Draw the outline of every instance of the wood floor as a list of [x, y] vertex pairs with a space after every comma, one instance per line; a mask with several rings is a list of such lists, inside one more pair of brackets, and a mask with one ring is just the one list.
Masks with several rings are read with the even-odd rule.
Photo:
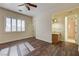
[[[65, 42], [61, 42], [57, 44], [53, 44], [42, 41], [34, 38], [27, 38], [29, 39], [25, 39], [17, 41], [7, 43], [3, 44], [0, 44], [0, 55], [2, 56], [3, 54], [3, 56], [7, 54], [7, 56], [14, 56], [12, 55], [17, 56], [78, 56], [79, 55], [78, 50], [78, 45], [71, 43]], [[9, 52], [6, 52], [7, 51]]]

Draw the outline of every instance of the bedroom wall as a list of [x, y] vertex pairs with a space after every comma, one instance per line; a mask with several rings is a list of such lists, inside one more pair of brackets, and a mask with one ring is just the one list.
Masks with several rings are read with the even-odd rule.
[[[72, 8], [72, 9], [61, 11], [63, 12], [55, 13], [49, 12], [41, 14], [38, 15], [33, 18], [34, 23], [35, 33], [36, 38], [44, 41], [49, 42], [51, 43], [52, 41], [52, 31], [55, 29], [52, 29], [52, 24], [53, 26], [52, 21], [52, 17], [55, 16], [56, 17], [59, 24], [61, 24], [62, 28], [62, 29], [57, 31], [61, 32], [62, 38], [62, 39], [60, 40], [65, 41], [65, 16], [67, 16], [71, 14], [79, 14], [79, 8]], [[77, 40], [77, 44], [79, 44], [79, 40], [77, 37], [76, 42]], [[79, 31], [77, 33], [79, 37]], [[70, 12], [73, 11], [72, 13]], [[79, 26], [79, 24], [77, 25]], [[79, 29], [79, 27], [77, 28]]]
[[65, 41], [65, 16], [74, 15], [76, 16], [77, 22], [77, 32], [76, 37], [75, 41], [76, 39], [76, 44], [78, 44], [79, 46], [79, 38], [78, 40], [79, 36], [79, 30], [78, 32], [79, 28], [79, 8], [74, 8], [72, 9], [66, 10], [62, 12], [56, 14], [51, 17], [55, 16], [53, 17], [57, 18], [57, 22], [58, 21], [57, 23], [60, 23], [64, 26], [63, 27], [62, 31], [60, 31], [62, 35], [63, 38], [61, 39]]
[[77, 21], [77, 40], [76, 41], [79, 46], [79, 14], [78, 12]]
[[[12, 41], [19, 40], [25, 38], [33, 37], [34, 35], [33, 22], [32, 17], [31, 16], [27, 16], [14, 12], [1, 8], [0, 9], [0, 43], [3, 43]], [[5, 32], [5, 17], [7, 16], [11, 16], [11, 17], [24, 19], [26, 23], [26, 28], [25, 32]]]
[[34, 34], [36, 34], [36, 38], [40, 40], [47, 41], [45, 42], [50, 42], [51, 44], [52, 40], [52, 36], [51, 38], [52, 33], [51, 28], [51, 13], [44, 13], [39, 15], [38, 15], [33, 18], [34, 22], [35, 25], [34, 25], [36, 33]]

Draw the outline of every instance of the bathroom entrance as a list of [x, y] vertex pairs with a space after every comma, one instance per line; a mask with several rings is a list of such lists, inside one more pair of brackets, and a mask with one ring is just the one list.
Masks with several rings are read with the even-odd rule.
[[76, 41], [76, 39], [77, 35], [76, 37], [77, 31], [77, 21], [76, 17], [78, 16], [74, 15], [70, 15], [66, 17], [65, 18], [65, 28], [66, 32], [65, 30], [66, 34], [65, 33], [66, 38], [65, 36], [67, 42], [70, 42], [75, 43]]

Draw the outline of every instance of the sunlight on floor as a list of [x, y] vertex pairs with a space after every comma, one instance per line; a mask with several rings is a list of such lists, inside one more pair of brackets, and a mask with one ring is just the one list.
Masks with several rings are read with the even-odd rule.
[[68, 39], [67, 42], [76, 43], [74, 39]]

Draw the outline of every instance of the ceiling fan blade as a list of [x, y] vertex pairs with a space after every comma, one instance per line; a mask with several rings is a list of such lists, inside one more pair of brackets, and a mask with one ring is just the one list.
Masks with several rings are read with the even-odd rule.
[[26, 4], [25, 6], [29, 11], [30, 9]]
[[29, 3], [25, 3], [28, 4], [30, 6], [31, 6], [36, 8], [37, 6], [37, 5]]
[[22, 5], [18, 5], [18, 6], [22, 6], [26, 4], [20, 4]]

